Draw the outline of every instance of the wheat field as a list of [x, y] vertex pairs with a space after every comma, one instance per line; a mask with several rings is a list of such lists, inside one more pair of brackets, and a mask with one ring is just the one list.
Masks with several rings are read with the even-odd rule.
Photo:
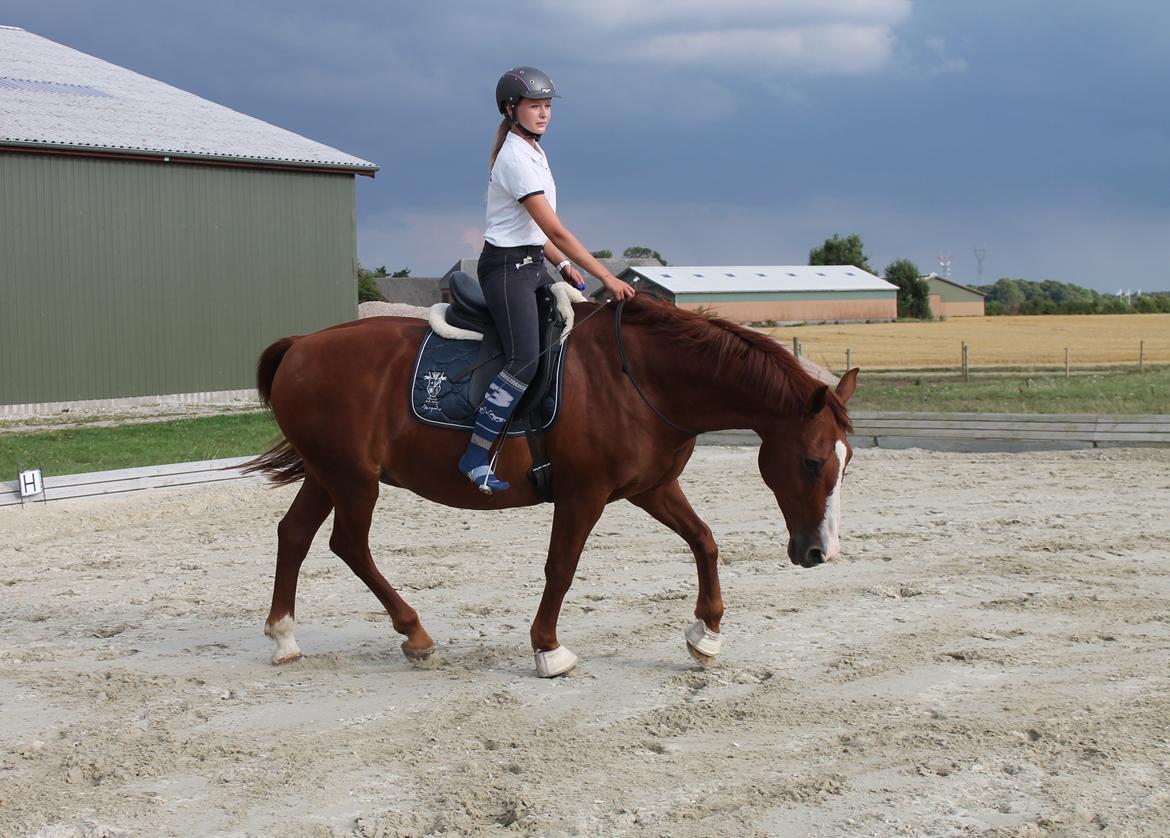
[[901, 369], [960, 368], [964, 340], [969, 344], [969, 363], [972, 369], [995, 367], [1063, 367], [1067, 347], [1072, 367], [1120, 365], [1138, 366], [1140, 342], [1144, 341], [1145, 364], [1170, 364], [1170, 314], [1132, 314], [1122, 315], [966, 317], [927, 322], [907, 321], [892, 323], [784, 326], [763, 330], [791, 348], [794, 336], [800, 339], [802, 355], [823, 367], [840, 373], [845, 368], [847, 348], [851, 350], [852, 365], [870, 369]]

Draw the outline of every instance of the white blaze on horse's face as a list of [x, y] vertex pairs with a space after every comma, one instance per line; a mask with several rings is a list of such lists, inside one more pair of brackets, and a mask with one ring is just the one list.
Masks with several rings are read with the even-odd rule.
[[826, 561], [833, 559], [840, 553], [841, 496], [843, 476], [848, 454], [845, 442], [838, 440], [835, 444], [835, 451], [838, 462], [836, 482], [831, 492], [826, 498], [824, 516], [818, 529], [818, 535]]

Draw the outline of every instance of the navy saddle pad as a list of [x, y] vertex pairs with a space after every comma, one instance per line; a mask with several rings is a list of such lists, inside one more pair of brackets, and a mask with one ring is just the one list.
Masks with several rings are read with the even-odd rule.
[[[483, 341], [450, 339], [429, 331], [420, 345], [414, 369], [411, 402], [412, 414], [424, 424], [469, 432], [474, 427], [477, 410], [485, 395], [487, 386], [505, 365], [498, 338], [490, 324], [480, 322], [475, 324], [484, 334]], [[549, 349], [541, 357], [537, 373], [515, 412], [508, 433], [509, 437], [521, 436], [530, 430], [547, 429], [556, 419], [561, 403], [565, 345], [559, 341], [564, 322], [556, 308], [555, 300], [546, 289], [541, 289], [540, 305], [542, 334], [541, 349]], [[457, 322], [463, 329], [471, 324]]]

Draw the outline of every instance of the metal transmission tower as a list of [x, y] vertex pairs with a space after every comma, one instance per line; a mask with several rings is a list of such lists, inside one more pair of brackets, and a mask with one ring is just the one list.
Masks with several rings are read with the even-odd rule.
[[980, 280], [981, 280], [983, 273], [983, 262], [987, 252], [985, 248], [980, 247], [974, 249], [974, 254], [977, 261], [977, 274]]
[[939, 253], [938, 262], [940, 274], [942, 277], [949, 279], [951, 275], [952, 256], [949, 251], [945, 251]]

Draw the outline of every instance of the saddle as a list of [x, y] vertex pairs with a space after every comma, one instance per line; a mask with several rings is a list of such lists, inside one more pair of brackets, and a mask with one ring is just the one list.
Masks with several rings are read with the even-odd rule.
[[[433, 305], [429, 317], [431, 329], [420, 346], [414, 371], [411, 404], [415, 418], [428, 425], [470, 432], [488, 386], [505, 364], [502, 348], [478, 281], [467, 273], [457, 272], [450, 277], [451, 303]], [[544, 431], [554, 423], [560, 407], [566, 337], [573, 316], [571, 302], [584, 299], [563, 282], [538, 289], [537, 297], [540, 332], [540, 351], [536, 372], [504, 432], [509, 437], [526, 435], [534, 463], [528, 475], [545, 501], [552, 500], [551, 472], [544, 441]]]

